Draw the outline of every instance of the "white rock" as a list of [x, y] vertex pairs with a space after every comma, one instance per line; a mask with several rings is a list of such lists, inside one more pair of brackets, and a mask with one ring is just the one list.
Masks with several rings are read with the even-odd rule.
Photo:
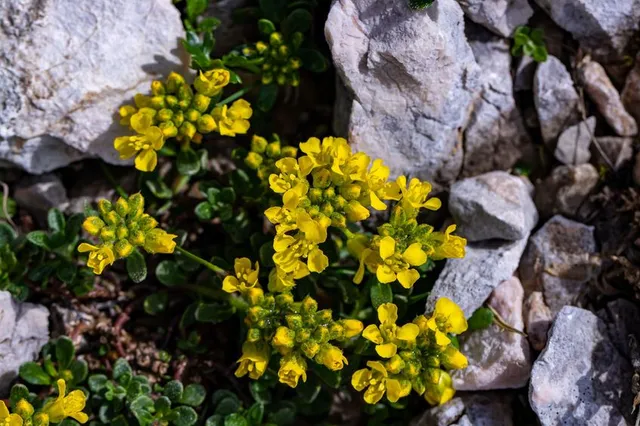
[[127, 132], [117, 122], [115, 115], [122, 104], [131, 102], [135, 92], [148, 92], [150, 82], [178, 68], [180, 60], [177, 55], [179, 39], [185, 37], [179, 13], [170, 0], [99, 0], [84, 2], [46, 0], [13, 2], [4, 0], [0, 12], [0, 100], [0, 159], [34, 173], [43, 173], [86, 157], [99, 157], [113, 163], [120, 162], [112, 144], [114, 138]]
[[514, 426], [514, 412], [512, 408], [514, 398], [512, 393], [498, 392], [481, 392], [483, 393], [467, 394], [455, 398], [441, 406], [432, 408], [426, 411], [418, 421], [410, 423], [413, 426]]
[[566, 128], [577, 123], [580, 118], [578, 108], [579, 98], [570, 75], [566, 68], [559, 59], [550, 55], [546, 61], [538, 65], [534, 79], [534, 100], [540, 123], [542, 135], [546, 144], [553, 147], [559, 134]]
[[526, 332], [532, 348], [537, 351], [541, 351], [546, 344], [548, 331], [552, 323], [553, 318], [553, 314], [544, 301], [544, 296], [542, 292], [538, 291], [533, 291], [527, 298], [524, 305], [524, 313]]
[[610, 167], [611, 162], [615, 171], [619, 170], [623, 166], [633, 157], [633, 138], [609, 136], [607, 137], [600, 137], [596, 138], [597, 142], [609, 161], [605, 161], [603, 156], [597, 148], [592, 147], [592, 151], [594, 155], [596, 165]]
[[431, 313], [438, 298], [447, 297], [456, 302], [463, 310], [467, 318], [471, 316], [476, 309], [480, 307], [500, 283], [512, 277], [517, 267], [527, 242], [527, 237], [517, 241], [511, 242], [489, 241], [468, 244], [465, 257], [461, 259], [449, 259], [437, 280], [427, 300], [426, 311]]
[[353, 99], [349, 124], [349, 139], [356, 149], [377, 158], [383, 158], [394, 174], [407, 173], [426, 179], [447, 182], [456, 178], [459, 172], [463, 154], [459, 130], [464, 127], [478, 82], [479, 69], [464, 35], [463, 12], [454, 0], [440, 0], [424, 11], [412, 11], [404, 1], [368, 0], [342, 0], [333, 3], [325, 27], [325, 32], [337, 71]]
[[577, 214], [579, 209], [598, 182], [600, 178], [598, 172], [593, 165], [588, 163], [575, 166], [562, 166], [556, 167], [546, 179], [536, 185], [535, 203], [541, 217], [548, 217], [558, 213], [573, 216]]
[[494, 0], [490, 1], [482, 0], [458, 0], [465, 13], [471, 20], [504, 37], [510, 37], [518, 26], [525, 25], [533, 14], [533, 10], [529, 5], [528, 0]]
[[589, 149], [596, 126], [596, 121], [595, 117], [589, 117], [588, 119], [568, 128], [562, 132], [558, 140], [556, 149], [554, 155], [557, 160], [564, 164], [571, 165], [575, 165], [587, 163], [591, 156]]
[[493, 239], [518, 240], [526, 237], [537, 223], [538, 214], [527, 185], [522, 179], [505, 172], [495, 171], [471, 178], [456, 182], [451, 188], [449, 200], [449, 210], [453, 216], [458, 227], [458, 234], [466, 238], [470, 241], [480, 241]]
[[625, 414], [630, 416], [632, 396], [630, 388], [632, 372], [628, 361], [621, 356], [609, 338], [605, 323], [588, 310], [567, 306], [560, 311], [549, 334], [549, 341], [545, 349], [534, 364], [531, 377], [529, 398], [532, 408], [537, 415], [542, 426], [625, 426], [633, 423], [625, 421]]
[[[523, 335], [503, 330], [495, 324], [486, 329], [463, 334], [459, 339], [461, 351], [468, 357], [469, 365], [466, 369], [456, 370], [452, 376], [455, 389], [462, 391], [492, 390], [524, 387], [529, 379], [531, 367], [531, 355], [528, 339]], [[518, 330], [524, 330], [523, 309], [524, 290], [518, 278], [513, 277], [499, 284], [494, 290], [488, 303], [502, 318], [507, 324]]]
[[45, 307], [28, 303], [18, 303], [12, 299], [10, 293], [0, 290], [0, 397], [6, 394], [12, 381], [17, 377], [19, 367], [24, 363], [36, 360], [42, 347], [49, 341], [48, 321], [49, 313]]

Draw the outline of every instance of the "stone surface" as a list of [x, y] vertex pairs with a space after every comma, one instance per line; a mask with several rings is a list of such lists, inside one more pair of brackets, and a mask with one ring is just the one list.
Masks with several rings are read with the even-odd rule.
[[534, 100], [540, 124], [542, 135], [545, 143], [551, 147], [555, 147], [556, 139], [564, 129], [577, 123], [580, 118], [578, 107], [579, 103], [579, 98], [570, 75], [567, 69], [558, 58], [550, 55], [546, 61], [538, 65], [534, 79]]
[[558, 213], [570, 216], [576, 215], [579, 209], [592, 190], [597, 184], [600, 178], [598, 172], [593, 165], [588, 163], [575, 166], [562, 166], [556, 167], [546, 179], [536, 185], [536, 191], [535, 202], [541, 217], [547, 217]]
[[591, 278], [597, 275], [598, 268], [591, 256], [597, 252], [597, 248], [594, 233], [594, 228], [568, 219], [562, 216], [558, 215], [552, 218], [530, 238], [529, 243], [521, 260], [519, 270], [521, 279], [527, 295], [539, 290], [543, 293], [545, 302], [549, 307], [553, 315], [557, 314], [564, 305], [573, 305]]
[[640, 2], [636, 0], [601, 1], [585, 0], [535, 0], [537, 4], [545, 10], [558, 25], [571, 33], [584, 49], [592, 51], [595, 56], [606, 58], [621, 57], [634, 32], [638, 30], [640, 23]]
[[49, 173], [39, 176], [28, 176], [23, 181], [19, 182], [15, 190], [14, 197], [17, 203], [35, 216], [41, 224], [46, 223], [46, 216], [49, 209], [54, 207], [65, 210], [68, 205], [68, 199], [66, 190], [60, 178], [54, 174]]
[[40, 349], [49, 341], [48, 319], [49, 313], [45, 307], [28, 303], [17, 303], [8, 292], [0, 291], [0, 398], [7, 396], [10, 384], [17, 376], [18, 370], [21, 364], [37, 359]]
[[504, 392], [483, 392], [474, 394], [465, 394], [454, 398], [442, 406], [434, 407], [428, 410], [416, 421], [411, 423], [412, 426], [514, 426], [514, 412], [512, 406], [514, 398], [512, 394]]
[[638, 133], [638, 129], [636, 121], [625, 109], [619, 94], [617, 90], [609, 78], [604, 68], [598, 63], [586, 57], [578, 66], [578, 74], [585, 88], [586, 92], [598, 108], [600, 112], [605, 118], [607, 122], [616, 132], [619, 136], [633, 136]]
[[441, 297], [447, 297], [455, 301], [463, 310], [467, 318], [471, 316], [476, 309], [480, 307], [500, 283], [512, 277], [517, 267], [527, 242], [527, 237], [517, 241], [511, 242], [492, 241], [472, 243], [468, 244], [465, 257], [461, 259], [449, 259], [437, 280], [427, 300], [426, 311], [432, 312], [437, 299]]
[[537, 223], [538, 214], [527, 185], [523, 180], [506, 172], [496, 171], [456, 182], [451, 188], [449, 200], [449, 210], [453, 216], [458, 227], [458, 234], [466, 238], [470, 241], [480, 241], [493, 239], [518, 240], [526, 237]]
[[541, 351], [546, 344], [548, 331], [552, 323], [553, 318], [553, 314], [544, 301], [544, 297], [542, 291], [533, 291], [527, 298], [524, 305], [524, 316], [526, 332], [528, 336], [529, 342], [532, 348], [537, 351]]
[[[531, 361], [529, 342], [525, 336], [504, 330], [494, 324], [488, 328], [464, 334], [459, 338], [461, 351], [468, 357], [469, 365], [465, 370], [456, 370], [452, 376], [455, 389], [462, 391], [492, 390], [524, 387], [527, 383], [530, 375]], [[512, 277], [496, 287], [491, 295], [488, 304], [512, 327], [518, 330], [524, 330], [523, 311], [524, 290], [518, 278]]]
[[532, 57], [528, 56], [522, 56], [519, 61], [516, 70], [514, 80], [514, 91], [528, 91], [533, 89], [533, 84], [535, 73], [537, 68], [537, 64]]
[[491, 1], [481, 0], [464, 0], [459, 2], [466, 15], [473, 21], [503, 37], [510, 37], [518, 26], [525, 25], [533, 14], [533, 10], [530, 6], [527, 0], [495, 0]]
[[522, 157], [522, 152], [527, 144], [532, 144], [514, 99], [511, 72], [511, 57], [509, 44], [506, 40], [494, 35], [477, 25], [469, 23], [465, 31], [476, 60], [482, 71], [481, 78], [481, 88], [476, 96], [469, 121], [464, 133], [464, 159], [462, 176], [472, 176], [495, 170], [508, 170]]
[[600, 137], [596, 138], [598, 143], [604, 154], [608, 157], [609, 162], [606, 161], [603, 156], [597, 148], [592, 146], [591, 150], [594, 155], [596, 165], [610, 167], [609, 161], [613, 165], [613, 169], [617, 171], [627, 162], [633, 157], [633, 138], [617, 137], [609, 136], [611, 137]]
[[624, 88], [622, 92], [622, 102], [626, 109], [635, 119], [637, 123], [640, 122], [640, 51], [635, 59], [635, 64], [634, 66], [627, 76]]
[[627, 359], [630, 359], [629, 342], [629, 336], [633, 335], [637, 340], [640, 336], [637, 324], [640, 324], [640, 310], [636, 304], [624, 299], [618, 299], [608, 303], [607, 306], [596, 313], [607, 325], [610, 339], [619, 352], [624, 355]]
[[85, 157], [100, 157], [109, 162], [119, 162], [112, 140], [126, 131], [115, 121], [115, 114], [122, 103], [131, 102], [135, 92], [148, 92], [150, 82], [179, 68], [178, 47], [184, 32], [179, 13], [170, 0], [98, 0], [90, 2], [74, 2], [47, 0], [11, 1], [3, 0], [0, 6], [0, 134], [0, 159], [34, 173], [47, 172]]
[[449, 182], [457, 177], [462, 163], [462, 151], [460, 129], [464, 127], [478, 82], [479, 69], [464, 35], [464, 23], [462, 10], [454, 0], [441, 0], [421, 12], [410, 10], [405, 2], [390, 2], [382, 0], [341, 0], [333, 3], [325, 27], [325, 33], [337, 72], [353, 99], [349, 124], [349, 138], [354, 148], [377, 158], [383, 158], [394, 174], [409, 173], [421, 178], [443, 182]]
[[577, 165], [587, 163], [591, 156], [589, 149], [596, 125], [596, 121], [595, 117], [589, 117], [588, 119], [568, 128], [562, 132], [558, 140], [554, 155], [557, 160], [564, 164], [571, 165]]
[[624, 416], [631, 413], [631, 395], [630, 387], [632, 371], [628, 361], [624, 359], [609, 339], [605, 323], [589, 311], [574, 307], [567, 306], [560, 311], [549, 334], [549, 341], [545, 349], [534, 364], [531, 377], [529, 400], [539, 419], [542, 426], [627, 426]]

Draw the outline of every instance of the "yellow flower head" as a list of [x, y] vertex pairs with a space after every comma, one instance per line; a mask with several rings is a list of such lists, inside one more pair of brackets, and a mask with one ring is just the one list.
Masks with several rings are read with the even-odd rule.
[[307, 364], [305, 360], [299, 355], [295, 353], [293, 353], [282, 358], [280, 362], [280, 367], [278, 374], [280, 383], [286, 384], [293, 388], [297, 387], [299, 379], [302, 378], [302, 382], [306, 382], [307, 378], [306, 372]]
[[442, 297], [436, 301], [435, 309], [431, 317], [428, 321], [429, 328], [433, 330], [438, 330], [446, 334], [450, 333], [455, 334], [460, 334], [467, 330], [468, 326], [464, 313], [460, 307], [454, 302], [448, 298]]
[[444, 404], [453, 398], [455, 391], [452, 385], [452, 380], [450, 375], [446, 372], [440, 369], [428, 369], [425, 375], [425, 390], [424, 397], [427, 402], [433, 405], [440, 405]]
[[316, 356], [316, 360], [332, 371], [337, 371], [342, 369], [346, 363], [348, 366], [348, 361], [344, 356], [342, 351], [338, 348], [330, 344], [325, 344], [320, 350]]
[[157, 253], [163, 253], [168, 254], [173, 253], [176, 245], [176, 241], [172, 241], [178, 236], [174, 234], [170, 234], [163, 230], [158, 228], [154, 228], [145, 233], [145, 241], [143, 246], [146, 251], [152, 254]]
[[5, 404], [1, 399], [0, 402], [0, 426], [23, 426], [23, 419], [17, 414], [10, 414], [8, 409]]
[[162, 131], [159, 127], [153, 125], [153, 116], [141, 110], [130, 117], [130, 125], [137, 133], [137, 135], [120, 137], [116, 138], [114, 142], [114, 147], [120, 154], [120, 159], [128, 159], [137, 154], [135, 161], [135, 167], [139, 170], [147, 172], [154, 170], [157, 164], [157, 156], [156, 151], [160, 150], [164, 144], [164, 135]]
[[442, 363], [446, 369], [465, 369], [468, 365], [468, 361], [466, 357], [456, 348], [452, 345], [450, 345], [439, 355]]
[[238, 362], [240, 364], [235, 373], [238, 378], [248, 374], [251, 379], [257, 380], [263, 375], [267, 368], [270, 356], [270, 351], [268, 346], [263, 342], [245, 342], [242, 347], [243, 354], [242, 355]]
[[285, 355], [290, 352], [291, 348], [293, 348], [295, 344], [295, 332], [284, 326], [278, 327], [272, 340], [273, 345], [281, 354]]
[[430, 210], [438, 210], [441, 206], [441, 201], [437, 198], [428, 198], [432, 188], [428, 182], [423, 182], [416, 178], [411, 179], [407, 188], [407, 180], [405, 176], [401, 175], [395, 180], [402, 194], [401, 203], [402, 207], [411, 215], [415, 216], [420, 208], [426, 208]]
[[252, 109], [250, 103], [242, 99], [239, 99], [233, 103], [230, 108], [226, 105], [214, 108], [211, 114], [218, 124], [218, 131], [223, 136], [236, 136], [236, 134], [246, 134], [250, 127], [250, 123], [248, 120], [252, 115]]
[[105, 267], [114, 263], [115, 259], [114, 253], [111, 247], [107, 245], [100, 246], [100, 247], [85, 243], [81, 243], [78, 248], [78, 252], [89, 252], [89, 258], [87, 264], [88, 267], [93, 269], [94, 274], [98, 275], [101, 274]]
[[[289, 291], [295, 286], [294, 275], [286, 272], [277, 266], [270, 272], [269, 277], [268, 288], [270, 292], [284, 292]], [[306, 268], [302, 267], [303, 271], [306, 272], [305, 276], [309, 274], [308, 269], [304, 270]]]
[[349, 339], [359, 335], [363, 330], [363, 324], [361, 321], [353, 319], [345, 319], [340, 321], [340, 324], [343, 326], [345, 335], [343, 336], [347, 339]]
[[[353, 374], [351, 382], [353, 387], [360, 392], [366, 388], [364, 395], [364, 400], [369, 404], [377, 404], [387, 391], [387, 398], [392, 402], [396, 402], [402, 392], [395, 392], [397, 389], [394, 383], [391, 387], [393, 390], [391, 394], [388, 393], [388, 388], [390, 380], [388, 373], [383, 364], [378, 361], [368, 361], [366, 365], [370, 368], [365, 368], [357, 371]], [[411, 388], [409, 385], [409, 392]]]
[[54, 423], [58, 423], [66, 418], [70, 417], [82, 424], [86, 423], [88, 420], [88, 415], [82, 412], [86, 404], [86, 395], [80, 390], [76, 390], [66, 395], [66, 382], [62, 379], [58, 379], [57, 384], [59, 395], [55, 400], [49, 402], [43, 407], [42, 412], [46, 413], [49, 417], [50, 422]]
[[194, 81], [194, 86], [197, 92], [203, 95], [210, 97], [218, 95], [226, 85], [228, 85], [230, 81], [230, 73], [227, 69], [218, 68], [204, 72], [200, 72], [199, 76]]
[[383, 262], [376, 268], [376, 276], [381, 283], [391, 283], [397, 279], [404, 288], [411, 288], [420, 276], [417, 270], [410, 268], [410, 266], [419, 266], [423, 264], [427, 261], [427, 254], [423, 251], [420, 243], [413, 243], [402, 253], [396, 251], [396, 240], [390, 236], [386, 236], [379, 241], [379, 255]]
[[363, 337], [368, 340], [376, 344], [376, 351], [378, 355], [384, 358], [390, 358], [397, 354], [398, 345], [414, 345], [420, 330], [416, 324], [410, 323], [399, 327], [395, 324], [398, 318], [396, 305], [392, 303], [386, 303], [379, 306], [377, 310], [380, 327], [372, 324], [366, 327], [363, 332]]
[[250, 259], [246, 258], [236, 258], [234, 264], [235, 276], [231, 275], [227, 276], [223, 281], [223, 290], [228, 293], [239, 292], [244, 295], [248, 289], [252, 288], [258, 285], [259, 265], [257, 261], [255, 263], [255, 269], [252, 269], [252, 265]]
[[439, 260], [447, 258], [463, 258], [465, 254], [466, 240], [467, 239], [450, 234], [455, 231], [457, 225], [449, 225], [444, 233], [434, 233], [431, 239], [440, 243], [439, 245], [435, 246], [433, 255], [432, 256], [434, 260]]

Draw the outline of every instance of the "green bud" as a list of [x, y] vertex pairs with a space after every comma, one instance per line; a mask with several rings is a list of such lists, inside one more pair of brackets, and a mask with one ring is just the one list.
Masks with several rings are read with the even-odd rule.
[[247, 337], [247, 341], [252, 342], [256, 342], [262, 339], [262, 331], [256, 328], [251, 328], [248, 330]]
[[290, 48], [286, 45], [281, 45], [280, 47], [279, 45], [278, 52], [280, 57], [285, 58], [289, 56], [290, 52]]
[[329, 332], [331, 341], [332, 340], [339, 340], [343, 339], [344, 335], [344, 327], [335, 321], [334, 323], [329, 326]]
[[127, 227], [123, 226], [119, 226], [116, 230], [116, 236], [119, 240], [127, 238], [129, 234], [129, 230]]
[[296, 331], [303, 327], [303, 319], [301, 315], [299, 314], [290, 314], [286, 316], [286, 318], [287, 326], [291, 329], [296, 330]]
[[328, 187], [331, 183], [331, 173], [328, 169], [322, 168], [314, 171], [312, 175], [313, 179], [313, 186], [316, 188], [324, 189]]
[[113, 209], [112, 205], [109, 201], [105, 199], [100, 199], [102, 200], [99, 200], [97, 205], [98, 209], [102, 215], [105, 215]]
[[165, 97], [165, 101], [166, 105], [170, 108], [175, 108], [178, 104], [179, 101], [178, 101], [177, 97], [176, 97], [172, 95], [169, 95]]
[[297, 155], [297, 148], [292, 146], [284, 146], [286, 147], [282, 147], [282, 151], [281, 153], [282, 157], [291, 157], [295, 158]]
[[332, 321], [333, 321], [332, 312], [330, 309], [324, 309], [322, 310], [317, 312], [316, 315], [316, 321], [320, 322], [321, 323], [328, 323]]
[[244, 163], [250, 168], [254, 170], [256, 170], [259, 168], [263, 161], [263, 157], [259, 154], [255, 152], [249, 152], [245, 158]]
[[25, 419], [31, 418], [34, 412], [34, 407], [27, 401], [24, 399], [20, 399], [16, 404], [14, 408], [14, 412], [20, 416]]
[[139, 193], [135, 193], [130, 196], [128, 200], [129, 204], [129, 218], [137, 218], [141, 216], [144, 210], [144, 197]]
[[281, 145], [280, 141], [276, 141], [269, 143], [266, 148], [266, 153], [269, 157], [274, 158], [279, 158], [281, 154]]
[[117, 241], [114, 245], [114, 249], [119, 258], [125, 258], [129, 256], [133, 251], [134, 250], [134, 246], [128, 241], [123, 239]]
[[177, 95], [179, 101], [184, 101], [186, 100], [190, 102], [192, 101], [194, 95], [193, 91], [190, 86], [185, 84], [179, 87]]
[[172, 121], [176, 127], [180, 127], [184, 121], [184, 115], [183, 111], [176, 111], [174, 114]]
[[185, 121], [180, 127], [179, 129], [179, 133], [189, 139], [193, 138], [196, 132], [197, 131], [195, 126], [190, 122], [189, 121]]
[[178, 130], [174, 123], [170, 121], [167, 122], [159, 123], [159, 127], [162, 131], [165, 138], [169, 138], [177, 136], [178, 132]]
[[150, 101], [150, 107], [156, 110], [160, 110], [166, 107], [165, 99], [164, 96], [153, 96]]
[[266, 139], [263, 137], [256, 135], [255, 134], [252, 138], [251, 145], [251, 151], [258, 153], [264, 153], [267, 148], [268, 143]]
[[186, 111], [185, 116], [186, 120], [190, 121], [191, 122], [196, 122], [200, 117], [200, 112], [194, 109], [190, 109]]
[[158, 112], [157, 117], [160, 122], [165, 122], [171, 120], [173, 116], [173, 112], [172, 110], [167, 108], [163, 108]]
[[129, 206], [127, 201], [123, 198], [120, 198], [116, 201], [115, 206], [115, 210], [118, 214], [119, 215], [124, 218], [127, 215], [129, 211]]
[[313, 334], [313, 339], [319, 343], [323, 343], [327, 342], [330, 338], [330, 334], [328, 328], [323, 326], [318, 326], [315, 330]]
[[206, 112], [209, 107], [211, 100], [211, 98], [202, 94], [199, 93], [194, 96], [193, 103], [194, 108], [198, 111], [202, 113]]
[[48, 414], [41, 412], [37, 413], [33, 416], [33, 425], [36, 426], [49, 426], [49, 418]]
[[156, 80], [153, 80], [151, 84], [151, 91], [154, 96], [160, 96], [165, 95], [166, 91], [165, 85], [160, 81]]
[[154, 218], [147, 214], [143, 214], [138, 222], [139, 228], [144, 231], [147, 231], [153, 229], [157, 227], [158, 223]]
[[311, 201], [312, 203], [316, 203], [316, 204], [322, 201], [322, 190], [318, 188], [310, 188], [308, 193], [308, 197]]
[[116, 240], [115, 230], [114, 228], [109, 226], [110, 227], [105, 227], [101, 229], [100, 234], [101, 241], [102, 240], [106, 242]]
[[303, 343], [300, 347], [303, 352], [307, 357], [311, 359], [316, 356], [320, 349], [320, 345], [317, 343], [312, 341], [308, 341]]
[[135, 246], [140, 246], [144, 244], [145, 242], [145, 233], [142, 231], [138, 230], [132, 231], [134, 230], [130, 230], [130, 233], [129, 242]]
[[339, 213], [335, 212], [330, 215], [331, 221], [332, 226], [339, 228], [343, 228], [346, 227], [347, 223], [346, 217]]
[[167, 79], [166, 90], [170, 93], [174, 93], [178, 92], [179, 88], [183, 86], [186, 82], [183, 76], [175, 72], [171, 72]]
[[104, 220], [108, 225], [112, 225], [112, 226], [116, 225], [122, 220], [120, 216], [116, 212], [112, 210], [105, 215], [103, 216]]

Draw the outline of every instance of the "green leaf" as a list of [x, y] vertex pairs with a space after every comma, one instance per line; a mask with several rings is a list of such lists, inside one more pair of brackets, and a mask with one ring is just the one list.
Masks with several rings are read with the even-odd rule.
[[145, 280], [147, 275], [147, 270], [145, 258], [136, 248], [126, 259], [126, 266], [127, 272], [132, 281], [139, 283]]
[[310, 12], [304, 9], [295, 9], [289, 14], [283, 23], [282, 26], [283, 33], [286, 35], [290, 35], [296, 32], [305, 33], [311, 28], [313, 17]]
[[241, 408], [241, 403], [237, 397], [234, 394], [233, 397], [228, 397], [221, 400], [217, 405], [215, 409], [215, 414], [223, 416], [227, 416], [234, 413], [238, 412]]
[[71, 339], [65, 336], [60, 336], [56, 341], [55, 346], [56, 360], [58, 364], [61, 369], [68, 369], [71, 365], [71, 363], [75, 357], [75, 348]]
[[68, 243], [73, 241], [80, 235], [82, 224], [84, 220], [84, 214], [78, 213], [71, 215], [66, 223], [65, 232], [65, 237]]
[[145, 312], [151, 315], [156, 315], [166, 310], [168, 303], [168, 293], [164, 292], [160, 292], [149, 295], [145, 298], [144, 303], [144, 308]]
[[260, 8], [265, 18], [270, 20], [276, 23], [280, 22], [283, 18], [286, 12], [287, 0], [260, 0], [259, 2]]
[[159, 178], [156, 180], [146, 180], [145, 185], [154, 196], [160, 199], [170, 199], [173, 197], [173, 193], [171, 189], [167, 186], [165, 182]]
[[201, 405], [204, 401], [206, 397], [206, 391], [203, 385], [197, 384], [190, 384], [185, 388], [181, 398], [180, 399], [180, 404], [188, 405], [193, 407], [197, 407]]
[[161, 283], [169, 287], [171, 287], [183, 284], [188, 280], [184, 272], [180, 269], [178, 264], [174, 261], [168, 260], [162, 260], [157, 266], [155, 272], [158, 279]]
[[119, 358], [114, 364], [112, 373], [113, 379], [117, 380], [126, 374], [132, 375], [133, 372], [128, 362], [123, 358]]
[[285, 401], [279, 408], [275, 410], [270, 414], [268, 418], [268, 422], [280, 426], [289, 426], [294, 424], [296, 419], [296, 409], [294, 404]]
[[73, 376], [73, 384], [79, 384], [84, 382], [87, 377], [88, 373], [88, 365], [86, 361], [82, 360], [74, 360], [70, 366], [70, 370]]
[[328, 67], [328, 63], [325, 57], [318, 51], [314, 49], [304, 48], [300, 48], [297, 53], [297, 55], [302, 61], [303, 67], [312, 72], [318, 73], [326, 71]]
[[207, 221], [212, 219], [214, 214], [213, 209], [211, 205], [208, 201], [203, 201], [197, 205], [194, 211], [196, 215], [200, 220]]
[[269, 112], [273, 107], [277, 99], [278, 93], [278, 85], [271, 83], [273, 84], [263, 85], [261, 86], [256, 103], [257, 107], [261, 110], [265, 112]]
[[174, 426], [189, 426], [193, 425], [197, 422], [198, 418], [197, 414], [193, 408], [184, 406], [181, 406], [174, 409], [169, 416], [169, 418]]
[[155, 412], [163, 416], [170, 414], [172, 402], [171, 401], [168, 397], [164, 396], [160, 396], [155, 400], [154, 405]]
[[262, 403], [256, 402], [246, 411], [245, 416], [251, 426], [261, 426], [263, 421], [264, 413], [264, 406]]
[[193, 21], [200, 15], [205, 12], [208, 6], [208, 0], [187, 0], [186, 10], [187, 16], [189, 20]]
[[48, 225], [51, 230], [55, 232], [64, 232], [65, 228], [65, 218], [61, 211], [55, 208], [51, 208], [48, 213], [47, 218]]
[[27, 362], [20, 367], [19, 371], [19, 375], [22, 379], [31, 384], [36, 385], [50, 385], [52, 381], [50, 377], [42, 368], [39, 364], [32, 362]]
[[258, 22], [258, 26], [260, 33], [264, 34], [265, 35], [269, 35], [277, 30], [276, 29], [276, 28], [272, 21], [271, 21], [267, 19], [260, 19]]
[[237, 400], [239, 405], [241, 403], [236, 395], [236, 394], [228, 390], [224, 389], [221, 389], [214, 392], [211, 399], [214, 406], [216, 406], [223, 400], [227, 398], [232, 398]]
[[20, 384], [15, 384], [17, 385], [12, 386], [10, 393], [10, 402], [11, 406], [15, 406], [16, 403], [23, 399], [28, 400], [30, 399], [29, 392], [28, 388], [24, 385]]
[[64, 261], [56, 267], [56, 275], [59, 280], [67, 284], [71, 284], [75, 278], [77, 273], [77, 268], [74, 264]]
[[99, 392], [106, 387], [108, 380], [107, 376], [100, 374], [91, 375], [88, 379], [88, 383], [89, 389], [93, 392]]
[[39, 230], [37, 231], [32, 231], [26, 235], [27, 240], [33, 244], [39, 247], [49, 250], [49, 239], [47, 233], [44, 231]]
[[177, 164], [178, 172], [183, 175], [189, 176], [193, 176], [199, 172], [201, 168], [201, 164], [199, 155], [194, 151], [190, 149], [185, 150], [181, 150], [178, 155], [177, 160]]
[[264, 267], [273, 267], [274, 265], [273, 258], [272, 258], [275, 253], [273, 246], [273, 242], [266, 242], [261, 246], [259, 250], [259, 254], [260, 264]]
[[236, 201], [236, 195], [235, 190], [231, 187], [225, 187], [220, 191], [219, 198], [220, 202], [230, 204]]
[[491, 309], [482, 307], [477, 309], [469, 319], [468, 322], [468, 326], [469, 330], [480, 330], [488, 328], [492, 324], [494, 320], [494, 315]]
[[222, 322], [230, 318], [235, 313], [235, 309], [231, 305], [220, 303], [200, 303], [195, 312], [195, 317], [197, 321], [215, 324]]
[[264, 404], [270, 404], [272, 397], [270, 389], [268, 385], [265, 381], [261, 380], [259, 381], [250, 381], [250, 391], [253, 398], [258, 402]]
[[224, 426], [249, 426], [249, 422], [241, 414], [235, 413], [226, 417], [224, 422]]
[[434, 2], [436, 0], [409, 0], [409, 7], [414, 10], [419, 10], [424, 9], [431, 6]]
[[140, 426], [150, 426], [153, 422], [153, 417], [152, 412], [154, 409], [154, 402], [149, 396], [143, 395], [139, 395], [132, 401], [129, 407], [140, 424]]
[[5, 223], [0, 223], [0, 248], [12, 243], [17, 237], [17, 234], [13, 228], [9, 224]]
[[205, 426], [224, 426], [224, 419], [222, 416], [218, 415], [215, 415], [208, 417], [205, 423]]
[[330, 370], [323, 365], [318, 364], [314, 362], [315, 363], [310, 363], [311, 369], [322, 381], [332, 388], [336, 389], [340, 386], [341, 380], [341, 371], [334, 371]]
[[174, 403], [178, 403], [183, 396], [184, 386], [179, 380], [174, 380], [167, 383], [162, 394], [167, 397]]
[[393, 299], [393, 295], [392, 290], [390, 284], [385, 284], [381, 283], [375, 278], [370, 290], [370, 297], [372, 305], [376, 309], [381, 305], [385, 303], [392, 303]]

